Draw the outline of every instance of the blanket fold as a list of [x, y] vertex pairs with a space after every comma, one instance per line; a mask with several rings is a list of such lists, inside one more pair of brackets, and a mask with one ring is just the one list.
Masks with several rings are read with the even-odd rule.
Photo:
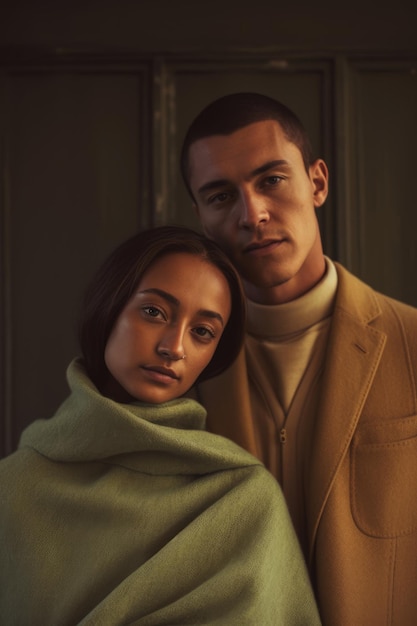
[[51, 419], [35, 421], [22, 435], [19, 450], [0, 462], [0, 610], [1, 624], [41, 626], [118, 626], [130, 624], [153, 626], [188, 624], [313, 626], [320, 623], [307, 574], [279, 486], [259, 461], [233, 443], [204, 430], [205, 410], [192, 399], [180, 399], [161, 405], [131, 404], [122, 406], [100, 395], [85, 373], [81, 361], [75, 360], [67, 370], [71, 394]]

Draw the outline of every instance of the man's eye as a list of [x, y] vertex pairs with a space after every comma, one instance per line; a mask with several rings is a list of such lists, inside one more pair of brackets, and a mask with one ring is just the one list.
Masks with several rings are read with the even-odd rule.
[[222, 203], [226, 201], [229, 197], [229, 194], [226, 192], [222, 192], [217, 194], [216, 194], [208, 198], [208, 204]]
[[280, 183], [282, 179], [282, 177], [277, 175], [272, 175], [274, 176], [268, 176], [264, 181], [265, 184], [270, 186], [274, 186]]

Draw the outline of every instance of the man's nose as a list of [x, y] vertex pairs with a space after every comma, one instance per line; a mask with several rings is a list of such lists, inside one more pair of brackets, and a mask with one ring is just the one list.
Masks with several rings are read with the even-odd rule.
[[179, 360], [185, 358], [184, 341], [184, 330], [177, 325], [166, 330], [163, 334], [157, 346], [157, 353], [161, 356], [169, 360]]
[[256, 194], [254, 191], [242, 191], [238, 200], [239, 206], [238, 205], [239, 213], [239, 227], [247, 229], [252, 229], [256, 228], [261, 224], [269, 221], [269, 213], [265, 205], [265, 199]]

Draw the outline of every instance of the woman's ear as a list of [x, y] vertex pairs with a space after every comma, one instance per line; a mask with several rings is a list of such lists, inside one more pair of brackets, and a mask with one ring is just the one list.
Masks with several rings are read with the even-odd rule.
[[314, 206], [317, 208], [323, 205], [328, 195], [328, 169], [326, 163], [322, 159], [318, 159], [312, 163], [309, 168], [309, 175], [313, 188], [313, 192]]

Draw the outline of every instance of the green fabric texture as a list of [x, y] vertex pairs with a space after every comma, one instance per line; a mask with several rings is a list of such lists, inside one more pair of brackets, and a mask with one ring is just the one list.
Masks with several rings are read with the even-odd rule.
[[0, 462], [0, 621], [3, 626], [66, 626], [81, 625], [114, 626], [132, 624], [150, 626], [198, 624], [312, 626], [320, 623], [306, 570], [279, 486], [258, 460], [232, 442], [204, 430], [205, 410], [192, 399], [180, 399], [161, 405], [120, 405], [100, 395], [85, 373], [80, 361], [74, 361], [67, 371], [71, 394], [51, 419], [34, 421], [22, 435], [19, 450]]

